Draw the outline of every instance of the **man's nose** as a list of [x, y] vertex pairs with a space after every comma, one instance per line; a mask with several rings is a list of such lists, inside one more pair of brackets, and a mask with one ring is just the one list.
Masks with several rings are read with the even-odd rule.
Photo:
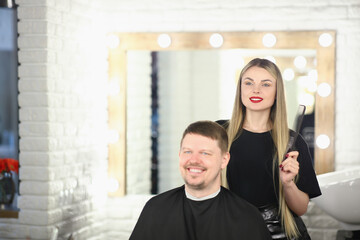
[[199, 156], [199, 154], [195, 153], [191, 155], [190, 159], [190, 163], [198, 163], [200, 159]]

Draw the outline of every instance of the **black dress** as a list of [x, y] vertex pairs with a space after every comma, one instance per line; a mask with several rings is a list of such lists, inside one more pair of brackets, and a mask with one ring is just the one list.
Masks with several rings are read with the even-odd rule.
[[196, 201], [188, 199], [185, 194], [183, 186], [158, 195], [150, 199], [146, 204], [131, 235], [130, 240], [194, 240], [217, 240], [221, 239], [232, 240], [246, 239], [259, 240], [269, 240], [271, 237], [268, 231], [261, 215], [256, 208], [227, 189], [221, 187], [221, 190], [217, 196], [213, 198], [201, 201]]
[[[263, 208], [267, 206], [278, 206], [278, 167], [275, 167], [275, 178], [273, 178], [273, 159], [275, 148], [270, 131], [262, 133], [254, 133], [243, 129], [241, 134], [232, 144], [230, 148], [230, 160], [227, 169], [227, 180], [229, 185], [229, 189], [252, 204], [259, 208]], [[296, 183], [297, 187], [302, 191], [308, 194], [309, 198], [313, 198], [321, 195], [321, 193], [316, 176], [307, 144], [300, 134], [295, 145], [296, 149], [299, 153], [298, 159], [299, 167], [298, 181]], [[227, 121], [222, 120], [217, 122], [223, 126]]]

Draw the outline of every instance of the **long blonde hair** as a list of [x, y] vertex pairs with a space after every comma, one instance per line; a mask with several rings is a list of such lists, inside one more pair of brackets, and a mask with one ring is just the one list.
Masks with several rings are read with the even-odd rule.
[[[288, 129], [284, 86], [282, 76], [278, 67], [271, 61], [264, 59], [255, 58], [246, 65], [241, 71], [238, 83], [232, 115], [232, 116], [226, 127], [229, 139], [229, 151], [232, 142], [241, 134], [245, 118], [246, 108], [242, 102], [241, 97], [241, 83], [244, 73], [250, 68], [255, 66], [267, 70], [276, 80], [276, 98], [270, 112], [269, 123], [272, 128], [271, 134], [275, 147], [275, 153], [273, 157], [273, 173], [275, 172], [284, 157], [289, 137], [289, 127]], [[279, 177], [278, 181], [279, 183], [279, 213], [281, 216], [281, 221], [288, 238], [298, 237], [299, 233], [293, 216], [286, 203], [282, 185]], [[226, 167], [222, 173], [222, 185], [228, 187], [226, 176]], [[274, 178], [275, 178], [275, 174], [273, 174]]]

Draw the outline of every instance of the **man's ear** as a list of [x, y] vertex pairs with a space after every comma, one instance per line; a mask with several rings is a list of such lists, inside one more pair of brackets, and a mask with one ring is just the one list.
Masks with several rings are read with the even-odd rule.
[[221, 169], [227, 168], [226, 167], [229, 161], [230, 157], [230, 153], [229, 152], [225, 152], [227, 153], [224, 153], [222, 158]]

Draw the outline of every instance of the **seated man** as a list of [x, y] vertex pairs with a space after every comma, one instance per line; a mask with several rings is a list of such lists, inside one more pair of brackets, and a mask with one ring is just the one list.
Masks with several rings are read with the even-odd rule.
[[199, 121], [189, 125], [183, 134], [179, 154], [181, 175], [185, 181], [185, 185], [168, 191], [151, 198], [146, 204], [131, 235], [130, 240], [142, 240], [146, 239], [153, 240], [219, 240], [223, 239], [230, 240], [249, 239], [253, 240], [262, 239], [272, 239], [258, 209], [225, 188], [221, 187], [220, 172], [227, 166], [230, 156], [228, 149], [228, 139], [226, 131], [217, 123], [209, 121]]

